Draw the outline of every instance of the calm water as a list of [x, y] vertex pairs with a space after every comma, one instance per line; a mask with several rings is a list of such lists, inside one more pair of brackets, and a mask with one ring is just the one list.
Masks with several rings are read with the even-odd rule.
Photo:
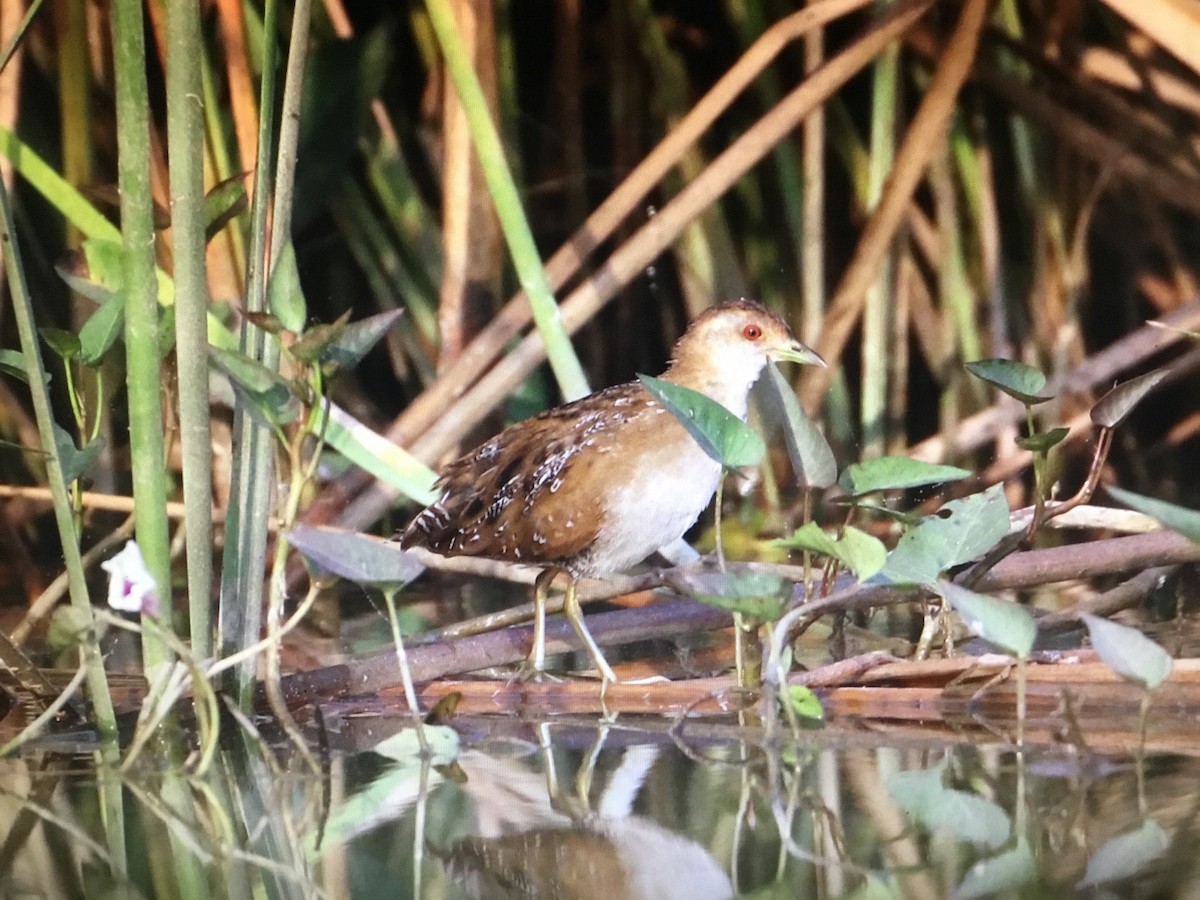
[[[333, 715], [314, 749], [324, 771], [313, 775], [293, 753], [262, 754], [252, 742], [223, 748], [204, 777], [168, 778], [150, 753], [108, 784], [120, 786], [121, 810], [106, 806], [98, 772], [86, 758], [32, 754], [0, 762], [0, 897], [129, 896], [688, 898], [725, 897], [1198, 896], [1196, 811], [1200, 804], [1200, 765], [1189, 757], [1106, 758], [1068, 744], [1031, 746], [1020, 756], [1005, 740], [924, 740], [915, 728], [897, 736], [843, 721], [770, 746], [758, 731], [707, 720], [672, 736], [670, 721], [622, 719], [604, 728], [586, 721], [543, 724], [481, 718], [456, 720], [454, 733], [431, 731], [439, 765], [424, 765], [410, 753], [412, 734], [404, 717]], [[172, 853], [197, 865], [171, 867]]]

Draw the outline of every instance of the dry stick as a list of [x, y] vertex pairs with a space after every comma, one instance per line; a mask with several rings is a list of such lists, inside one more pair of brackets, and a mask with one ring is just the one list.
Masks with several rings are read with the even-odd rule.
[[[85, 491], [79, 495], [82, 508], [129, 513], [133, 511], [134, 500], [131, 496]], [[0, 497], [22, 498], [49, 504], [52, 500], [49, 489], [41, 486], [22, 486], [0, 485]], [[168, 518], [183, 519], [185, 510], [184, 503], [169, 500], [166, 505]], [[218, 521], [224, 517], [224, 511], [213, 508], [214, 519]]]
[[[669, 134], [647, 155], [544, 266], [551, 289], [557, 291], [575, 275], [595, 249], [609, 238], [646, 196], [737, 97], [791, 42], [832, 20], [867, 5], [870, 0], [827, 0], [784, 18], [767, 30], [678, 124]], [[531, 311], [523, 294], [517, 294], [466, 348], [453, 364], [416, 398], [386, 432], [389, 439], [405, 447], [438, 420], [504, 351], [509, 341], [531, 322]], [[352, 527], [364, 527], [373, 517], [355, 519], [344, 512], [346, 495], [355, 496], [365, 488], [369, 478], [362, 473], [342, 480], [311, 508], [305, 520], [311, 524], [332, 519]], [[930, 3], [920, 2], [920, 10]]]
[[915, 191], [932, 157], [943, 145], [958, 94], [971, 69], [988, 6], [987, 0], [967, 0], [923, 99], [897, 153], [892, 172], [877, 206], [863, 232], [853, 257], [829, 306], [816, 349], [831, 364], [829, 368], [808, 374], [801, 387], [801, 398], [807, 409], [815, 409], [827, 389], [839, 358], [861, 314], [867, 289], [876, 276], [879, 265], [904, 218]]
[[1075, 603], [1071, 607], [1053, 612], [1039, 619], [1037, 623], [1039, 632], [1046, 633], [1067, 629], [1078, 625], [1083, 614], [1108, 616], [1135, 605], [1159, 587], [1163, 581], [1177, 570], [1179, 566], [1163, 566], [1148, 569], [1117, 586], [1092, 598]]
[[[813, 110], [871, 61], [884, 47], [904, 33], [930, 5], [924, 0], [899, 7], [791, 92], [736, 141], [610, 257], [594, 276], [573, 292], [560, 306], [563, 323], [569, 334], [578, 330], [623, 287], [664, 251], [691, 222], [718, 199]], [[439, 410], [444, 414], [409, 450], [422, 461], [434, 460], [464, 437], [475, 422], [492, 409], [545, 358], [545, 350], [537, 333], [526, 337], [450, 410]], [[349, 505], [340, 519], [343, 523], [359, 527], [376, 519], [390, 505], [391, 495], [386, 489], [376, 486]]]

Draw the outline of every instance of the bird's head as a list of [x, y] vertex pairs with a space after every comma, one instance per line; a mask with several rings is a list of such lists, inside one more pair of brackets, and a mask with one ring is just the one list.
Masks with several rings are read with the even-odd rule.
[[[694, 320], [674, 348], [671, 366], [664, 378], [701, 391], [733, 408], [744, 405], [745, 394], [769, 361], [788, 361], [803, 364], [825, 366], [824, 361], [811, 349], [793, 337], [787, 325], [778, 315], [756, 302], [743, 299], [725, 303], [707, 310]], [[736, 402], [739, 392], [743, 398], [741, 403]]]

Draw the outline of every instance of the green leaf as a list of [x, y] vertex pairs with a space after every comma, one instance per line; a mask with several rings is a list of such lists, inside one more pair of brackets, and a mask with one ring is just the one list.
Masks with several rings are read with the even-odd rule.
[[120, 240], [111, 240], [90, 238], [81, 244], [86, 268], [86, 280], [92, 284], [107, 290], [110, 294], [118, 291], [123, 287], [125, 250]]
[[28, 379], [25, 367], [25, 358], [23, 353], [19, 351], [0, 349], [0, 371], [28, 384]]
[[791, 549], [809, 550], [836, 559], [846, 568], [853, 572], [859, 581], [866, 580], [880, 571], [885, 564], [887, 552], [883, 543], [873, 536], [851, 526], [845, 526], [840, 535], [831, 535], [812, 522], [808, 522], [790, 536], [773, 543]]
[[979, 860], [971, 866], [953, 894], [955, 900], [973, 900], [973, 898], [1002, 896], [1011, 894], [1024, 885], [1034, 880], [1037, 873], [1035, 860], [1028, 844], [1023, 837], [1018, 837], [1014, 846], [1000, 854]]
[[93, 367], [98, 366], [123, 332], [125, 296], [123, 291], [119, 291], [89, 317], [80, 330], [81, 360], [84, 364]]
[[346, 329], [351, 312], [347, 310], [334, 323], [314, 325], [305, 330], [301, 337], [288, 348], [288, 352], [295, 358], [306, 365], [316, 365], [321, 359], [326, 350], [338, 340]]
[[811, 721], [824, 721], [824, 710], [817, 695], [808, 687], [801, 685], [788, 685], [786, 700], [799, 718]]
[[39, 332], [49, 348], [58, 356], [65, 361], [69, 361], [79, 355], [81, 350], [80, 338], [72, 332], [52, 327], [39, 328]]
[[298, 334], [303, 330], [307, 320], [307, 307], [301, 286], [295, 252], [293, 243], [289, 240], [284, 245], [281, 253], [270, 275], [268, 286], [268, 304], [270, 312], [278, 319], [285, 329]]
[[274, 315], [270, 313], [246, 310], [241, 310], [240, 314], [244, 319], [260, 329], [272, 335], [279, 335], [285, 330], [281, 321]]
[[209, 349], [210, 360], [234, 382], [252, 393], [263, 394], [279, 386], [288, 387], [286, 381], [277, 373], [240, 352], [214, 348]]
[[978, 593], [946, 581], [940, 581], [937, 586], [938, 591], [955, 610], [969, 629], [979, 637], [1006, 650], [1020, 659], [1027, 659], [1033, 647], [1037, 630], [1033, 615], [1025, 608], [1017, 603]]
[[912, 488], [963, 479], [972, 475], [970, 471], [958, 467], [934, 464], [899, 456], [889, 456], [850, 465], [843, 472], [837, 482], [848, 495], [859, 496], [876, 491]]
[[433, 487], [438, 475], [398, 445], [380, 435], [334, 404], [314, 430], [324, 433], [328, 445], [349, 460], [411, 500], [426, 505], [435, 501], [438, 495]]
[[965, 368], [973, 374], [1028, 406], [1036, 405], [1048, 401], [1052, 397], [1040, 395], [1046, 383], [1046, 377], [1040, 370], [1016, 361], [1004, 359], [985, 359], [966, 363]]
[[176, 332], [175, 324], [176, 320], [176, 306], [159, 306], [158, 339], [158, 346], [160, 362], [165, 360], [174, 348], [175, 344]]
[[55, 271], [71, 290], [99, 305], [104, 305], [112, 298], [116, 289], [91, 280], [79, 272], [87, 272], [86, 254], [81, 250], [71, 252], [68, 259], [55, 265]]
[[1113, 881], [1122, 880], [1138, 875], [1166, 853], [1170, 845], [1170, 839], [1162, 827], [1154, 819], [1146, 819], [1136, 829], [1108, 840], [1089, 858], [1084, 877], [1075, 887], [1080, 890]]
[[104, 446], [103, 439], [98, 438], [90, 442], [81, 449], [78, 449], [74, 440], [68, 432], [55, 423], [53, 427], [55, 441], [65, 481], [69, 484], [79, 478], [97, 458]]
[[321, 361], [342, 370], [352, 369], [387, 333], [404, 313], [404, 309], [395, 309], [376, 314], [369, 317], [344, 326], [320, 354]]
[[265, 427], [285, 426], [296, 421], [302, 411], [301, 404], [288, 388], [275, 387], [265, 392], [251, 392], [237, 382], [231, 380], [231, 385], [237, 402], [251, 415], [254, 420]]
[[[413, 798], [425, 791], [432, 791], [445, 780], [437, 769], [430, 770], [419, 761], [405, 754], [407, 739], [396, 736], [397, 748], [390, 748], [385, 740], [381, 745], [391, 755], [406, 755], [406, 763], [386, 767], [377, 778], [344, 798], [319, 827], [315, 826], [304, 836], [304, 852], [310, 860], [315, 860], [328, 850], [350, 842], [354, 837], [378, 825], [381, 820], [399, 814], [388, 810], [397, 810], [397, 798]], [[444, 758], [444, 748], [449, 748], [453, 742], [448, 735], [433, 738], [440, 758]], [[438, 733], [429, 725], [426, 736]]]
[[285, 425], [295, 420], [300, 412], [300, 403], [291, 386], [282, 376], [239, 352], [209, 346], [210, 361], [228, 377], [237, 397], [245, 402], [247, 410], [259, 421], [266, 425]]
[[679, 421], [709, 456], [727, 468], [758, 465], [765, 454], [765, 446], [761, 438], [740, 419], [720, 404], [699, 392], [650, 376], [639, 374], [638, 378], [651, 394], [661, 402]]
[[949, 788], [944, 785], [944, 766], [937, 766], [928, 769], [902, 772], [889, 777], [886, 784], [887, 792], [909, 817], [931, 831], [949, 830], [956, 838], [976, 845], [997, 848], [1004, 845], [1011, 837], [1011, 821], [1007, 813], [996, 803], [971, 793]]
[[1115, 498], [1126, 505], [1157, 520], [1166, 526], [1193, 541], [1200, 543], [1200, 512], [1171, 503], [1142, 495], [1113, 486], [1106, 486], [1106, 490]]
[[321, 570], [358, 584], [386, 585], [391, 586], [407, 584], [421, 574], [426, 567], [411, 554], [402, 551], [398, 544], [358, 533], [325, 527], [296, 525], [288, 533], [289, 544]]
[[691, 595], [702, 602], [745, 615], [760, 621], [775, 621], [781, 616], [792, 593], [791, 581], [769, 573], [738, 573], [702, 572], [683, 575], [683, 582]]
[[1090, 415], [1093, 422], [1101, 427], [1114, 428], [1122, 422], [1136, 406], [1170, 374], [1171, 367], [1164, 367], [1126, 381], [1112, 389], [1092, 407]]
[[[420, 765], [422, 761], [422, 749], [414, 727], [404, 729], [382, 740], [372, 748], [373, 752], [403, 764], [411, 764]], [[443, 725], [424, 725], [423, 732], [431, 754], [430, 763], [435, 766], [445, 766], [457, 760], [460, 747], [460, 737], [453, 728]]]
[[1083, 614], [1082, 619], [1087, 626], [1093, 647], [1107, 666], [1120, 676], [1149, 690], [1157, 688], [1170, 673], [1172, 666], [1172, 658], [1166, 650], [1139, 630], [1090, 614]]
[[767, 378], [761, 382], [760, 407], [765, 418], [776, 426], [782, 428], [792, 467], [799, 485], [805, 488], [829, 488], [837, 479], [837, 465], [832, 451], [820, 429], [805, 413], [789, 383], [774, 365], [767, 365]]
[[246, 209], [248, 203], [245, 182], [248, 173], [240, 173], [224, 180], [213, 186], [207, 193], [205, 199], [205, 242], [211, 241], [224, 227], [230, 221]]
[[1056, 427], [1047, 432], [1031, 435], [1027, 437], [1018, 437], [1015, 442], [1020, 448], [1037, 453], [1046, 453], [1069, 435], [1071, 429], [1064, 427]]
[[1009, 508], [1001, 483], [978, 493], [946, 503], [937, 513], [926, 517], [906, 532], [888, 556], [880, 576], [888, 581], [897, 584], [930, 584], [948, 569], [980, 558], [1007, 534], [1009, 526]]

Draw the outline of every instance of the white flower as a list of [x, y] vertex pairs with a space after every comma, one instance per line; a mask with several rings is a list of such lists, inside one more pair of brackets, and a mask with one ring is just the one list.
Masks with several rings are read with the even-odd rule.
[[101, 568], [110, 573], [108, 603], [111, 608], [124, 612], [135, 612], [156, 617], [159, 612], [159, 602], [156, 582], [146, 565], [138, 544], [131, 539], [119, 553], [101, 564]]

